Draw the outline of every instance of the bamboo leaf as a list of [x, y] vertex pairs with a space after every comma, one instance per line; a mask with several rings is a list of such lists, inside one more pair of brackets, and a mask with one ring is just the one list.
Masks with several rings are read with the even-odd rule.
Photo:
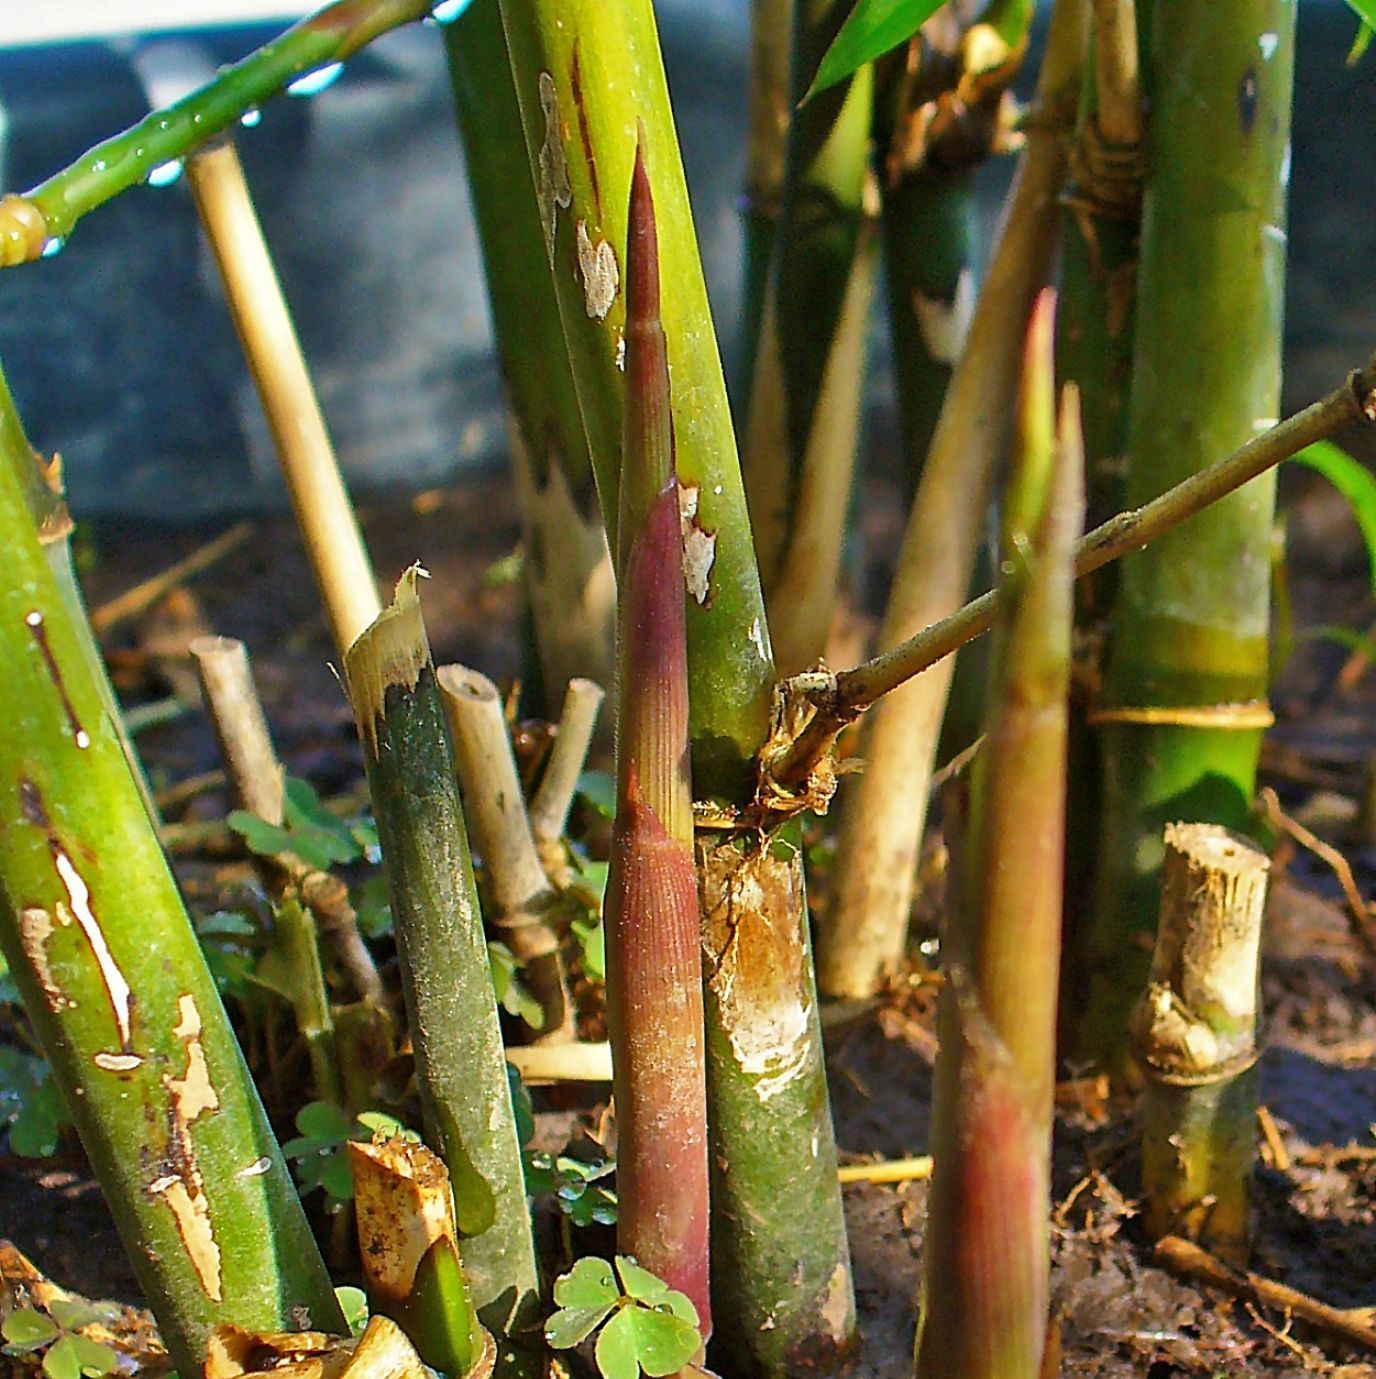
[[[1376, 477], [1361, 463], [1329, 441], [1319, 441], [1298, 452], [1293, 458], [1324, 476], [1346, 499], [1360, 528], [1367, 551], [1373, 588], [1376, 589]], [[1375, 12], [1376, 0], [1364, 0]]]
[[860, 0], [823, 56], [804, 101], [850, 77], [864, 64], [877, 58], [910, 38], [940, 6], [942, 0]]
[[1348, 0], [1349, 6], [1362, 20], [1369, 30], [1376, 29], [1376, 0]]

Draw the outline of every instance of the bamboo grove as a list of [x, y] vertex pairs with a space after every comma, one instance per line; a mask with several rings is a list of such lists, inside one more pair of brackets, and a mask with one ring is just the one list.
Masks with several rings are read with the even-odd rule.
[[[358, 1113], [348, 1050], [409, 1030], [421, 1134], [351, 1142], [348, 1157], [375, 1332], [448, 1374], [542, 1374], [548, 1349], [587, 1343], [606, 1378], [715, 1369], [733, 1379], [773, 1379], [839, 1365], [859, 1344], [822, 1038], [827, 1003], [871, 999], [916, 962], [907, 931], [943, 735], [978, 745], [941, 800], [947, 862], [930, 1199], [914, 1361], [919, 1379], [1036, 1379], [1047, 1342], [1050, 1130], [1058, 1059], [1101, 1067], [1144, 1092], [1149, 1227], [1246, 1257], [1257, 933], [1266, 861], [1245, 838], [1268, 692], [1268, 575], [1276, 464], [1376, 412], [1376, 363], [1288, 421], [1277, 422], [1294, 13], [1289, 0], [1056, 0], [1036, 45], [1033, 4], [754, 0], [743, 370], [730, 410], [650, 0], [479, 0], [437, 7], [483, 256], [525, 541], [524, 577], [544, 711], [566, 704], [546, 776], [524, 801], [497, 689], [474, 669], [433, 664], [420, 566], [404, 571], [384, 607], [230, 134], [246, 109], [432, 8], [415, 0], [338, 0], [177, 102], [0, 206], [0, 265], [18, 271], [158, 165], [180, 158], [274, 437], [354, 710], [395, 926], [401, 989], [388, 992], [338, 878], [289, 846], [255, 860], [298, 986], [293, 1005], [319, 1096]], [[330, 1279], [177, 887], [74, 580], [59, 475], [34, 449], [0, 384], [0, 700], [13, 709], [0, 743], [0, 944], [180, 1374], [197, 1375], [228, 1333], [346, 1332]], [[617, 1130], [617, 1265], [582, 1259], [549, 1290], [538, 1255], [489, 945], [505, 951], [530, 998], [531, 1050], [574, 1056], [566, 901], [580, 883], [565, 837], [578, 772], [615, 741], [615, 798], [605, 902], [605, 996]], [[888, 316], [912, 508], [873, 660], [828, 669], [875, 300]], [[246, 828], [285, 830], [293, 815], [241, 644], [213, 638], [196, 651], [204, 694]], [[981, 284], [974, 256], [973, 174], [991, 157], [1016, 158], [1016, 174]], [[832, 829], [836, 860], [810, 879], [804, 829]], [[1010, 93], [1028, 51], [1041, 54], [1030, 105]], [[1192, 924], [1237, 936], [1231, 969]], [[992, 628], [984, 667], [953, 654]], [[983, 532], [996, 512], [1000, 551], [980, 565]], [[827, 896], [814, 939], [808, 884]]]

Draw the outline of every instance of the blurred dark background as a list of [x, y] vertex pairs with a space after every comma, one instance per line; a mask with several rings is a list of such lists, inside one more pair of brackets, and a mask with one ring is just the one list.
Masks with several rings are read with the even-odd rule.
[[[416, 25], [388, 36], [357, 57], [333, 86], [310, 99], [275, 99], [238, 142], [348, 479], [359, 490], [433, 487], [461, 470], [502, 463], [505, 441], [486, 305], [438, 31]], [[63, 453], [76, 515], [193, 520], [285, 502], [270, 445], [184, 184], [134, 188], [81, 221], [60, 255], [0, 276], [0, 355], [36, 446]], [[1357, 22], [1342, 0], [1305, 0], [1299, 5], [1285, 406], [1293, 409], [1325, 391], [1376, 347], [1376, 214], [1365, 162], [1376, 126], [1376, 49], [1356, 66], [1345, 65]], [[0, 17], [0, 185], [28, 189], [103, 137], [141, 119], [162, 84], [238, 59], [282, 27], [256, 25], [7, 49]], [[661, 30], [716, 319], [729, 366], [737, 319], [748, 18], [747, 0], [660, 0]], [[876, 315], [865, 464], [896, 464], [896, 432], [881, 321]], [[991, 222], [1012, 164], [1005, 159], [986, 170], [983, 188]]]

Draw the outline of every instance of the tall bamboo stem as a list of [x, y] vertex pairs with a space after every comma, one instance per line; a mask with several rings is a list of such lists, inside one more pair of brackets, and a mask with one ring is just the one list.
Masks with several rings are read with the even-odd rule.
[[226, 142], [201, 151], [189, 160], [187, 173], [202, 223], [223, 279], [228, 302], [271, 429], [296, 515], [327, 611], [337, 650], [342, 656], [381, 610], [375, 579], [296, 334], [233, 142]]
[[525, 557], [523, 573], [530, 605], [547, 710], [552, 713], [570, 679], [583, 676], [605, 685], [612, 681], [615, 589], [584, 430], [553, 283], [547, 270], [544, 234], [532, 187], [498, 0], [473, 0], [464, 14], [446, 29], [446, 49], [470, 188], [481, 244], [495, 337], [505, 385], [512, 460], [520, 506]]
[[[1138, 500], [1200, 469], [1206, 461], [1271, 425], [1278, 407], [1294, 12], [1287, 0], [1241, 0], [1202, 8], [1177, 4], [1156, 5], [1144, 74], [1151, 108], [1129, 440], [1128, 500]], [[1217, 504], [1122, 567], [1104, 690], [1092, 720], [1100, 724], [1105, 786], [1094, 921], [1085, 941], [1087, 1002], [1075, 1039], [1078, 1053], [1117, 1068], [1123, 1057], [1127, 1011], [1144, 983], [1148, 958], [1138, 939], [1154, 927], [1163, 824], [1195, 819], [1244, 828], [1267, 709], [1270, 546], [1275, 481], [1268, 478]]]
[[537, 1277], [531, 1227], [487, 953], [445, 718], [416, 591], [417, 571], [404, 574], [393, 603], [357, 641], [346, 657], [347, 683], [357, 719], [402, 956], [403, 990], [415, 1052], [428, 1140], [449, 1169], [475, 1302], [486, 1325], [503, 1333], [523, 1329], [537, 1303]]
[[[1038, 89], [1037, 109], [962, 359], [952, 379], [906, 532], [895, 585], [879, 638], [885, 651], [960, 607], [968, 585], [994, 470], [1008, 451], [1012, 417], [1003, 402], [1017, 373], [1023, 331], [1036, 293], [1050, 273], [1056, 236], [1056, 202], [1066, 167], [1068, 129], [1078, 94], [1087, 16], [1084, 0], [1058, 0]], [[823, 992], [839, 996], [870, 995], [902, 957], [931, 774], [951, 667], [949, 663], [893, 694], [868, 717], [859, 747], [868, 767], [851, 787], [843, 815], [834, 907], [819, 942], [818, 975]]]
[[6, 578], [0, 590], [0, 697], [12, 718], [0, 749], [0, 942], [175, 1364], [187, 1375], [199, 1372], [209, 1329], [219, 1321], [272, 1331], [300, 1325], [300, 1308], [319, 1329], [339, 1329], [343, 1321], [298, 1198], [161, 850], [88, 659], [89, 653], [33, 531], [28, 507], [12, 466], [0, 464], [0, 534], [6, 553]]

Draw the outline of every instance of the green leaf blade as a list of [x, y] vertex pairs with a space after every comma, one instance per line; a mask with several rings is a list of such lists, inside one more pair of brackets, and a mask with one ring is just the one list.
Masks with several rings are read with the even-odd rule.
[[[1293, 460], [1315, 470], [1330, 482], [1346, 499], [1359, 526], [1367, 552], [1373, 591], [1376, 592], [1376, 477], [1362, 464], [1330, 441], [1319, 441], [1308, 446], [1293, 456]], [[1362, 0], [1375, 11], [1376, 0]]]
[[851, 77], [857, 70], [910, 38], [940, 6], [943, 0], [859, 0], [854, 9], [825, 53], [805, 97], [805, 101]]

